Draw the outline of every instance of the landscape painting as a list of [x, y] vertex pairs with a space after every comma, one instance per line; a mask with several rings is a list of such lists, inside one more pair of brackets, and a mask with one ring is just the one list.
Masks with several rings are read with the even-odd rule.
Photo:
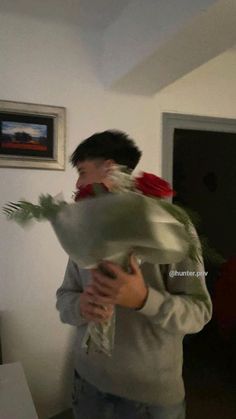
[[64, 170], [65, 138], [65, 108], [31, 104], [26, 104], [15, 102], [0, 101], [0, 167], [16, 167], [52, 169]]
[[24, 150], [35, 150], [39, 152], [48, 150], [47, 139], [47, 125], [34, 124], [8, 121], [2, 121], [1, 140], [1, 144], [3, 149], [13, 150], [17, 151]]

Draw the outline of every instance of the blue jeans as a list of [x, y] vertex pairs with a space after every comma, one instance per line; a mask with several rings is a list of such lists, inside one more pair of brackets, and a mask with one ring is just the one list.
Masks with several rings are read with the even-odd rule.
[[72, 397], [72, 401], [73, 411], [75, 419], [185, 419], [185, 401], [175, 405], [167, 407], [155, 405], [151, 405], [130, 400], [107, 393], [102, 393], [95, 387], [80, 377], [78, 373], [75, 371], [74, 380], [74, 385]]

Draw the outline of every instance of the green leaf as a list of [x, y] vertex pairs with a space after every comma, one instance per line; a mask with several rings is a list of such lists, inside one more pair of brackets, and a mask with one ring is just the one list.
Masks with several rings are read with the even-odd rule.
[[51, 219], [56, 216], [56, 214], [67, 204], [63, 201], [58, 202], [54, 200], [51, 195], [40, 195], [39, 199], [39, 203], [40, 204], [36, 205], [24, 200], [21, 200], [16, 203], [10, 202], [5, 206], [3, 207], [3, 211], [8, 219], [16, 221], [19, 225], [25, 225], [33, 219], [40, 221], [46, 219]]

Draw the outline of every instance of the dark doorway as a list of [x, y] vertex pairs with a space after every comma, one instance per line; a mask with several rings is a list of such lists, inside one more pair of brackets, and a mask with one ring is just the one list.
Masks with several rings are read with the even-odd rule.
[[[228, 261], [236, 260], [236, 246], [235, 242], [236, 232], [236, 133], [225, 132], [197, 129], [186, 129], [177, 127], [173, 131], [173, 186], [177, 194], [173, 202], [184, 204], [198, 213], [201, 219], [201, 224], [199, 233], [207, 236], [211, 245]], [[207, 419], [211, 417], [215, 419], [236, 419], [236, 333], [232, 321], [230, 333], [224, 334], [214, 316], [203, 330], [197, 334], [187, 336], [184, 341], [184, 374], [186, 386], [187, 410], [187, 419]], [[222, 271], [222, 266], [213, 266], [205, 261], [205, 270], [209, 272], [206, 278], [207, 287], [214, 301], [215, 290]], [[234, 281], [236, 285], [236, 271], [227, 271], [230, 276], [235, 275]], [[236, 313], [236, 286], [233, 286], [231, 296], [234, 292]], [[222, 299], [227, 298], [224, 289], [223, 283]], [[226, 278], [232, 286], [232, 278]]]
[[175, 129], [174, 134], [173, 184], [175, 189], [178, 193], [177, 200], [191, 207], [197, 211], [201, 217], [202, 221], [202, 228], [216, 249], [227, 258], [236, 254], [236, 249], [235, 239], [236, 233], [236, 223], [235, 219], [236, 213], [236, 133], [231, 133], [183, 129]]

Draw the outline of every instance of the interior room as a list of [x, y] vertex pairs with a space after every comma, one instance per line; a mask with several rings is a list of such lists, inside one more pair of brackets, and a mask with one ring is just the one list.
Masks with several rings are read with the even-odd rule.
[[[70, 201], [78, 175], [69, 162], [70, 155], [80, 142], [94, 133], [110, 129], [118, 129], [127, 133], [134, 139], [144, 155], [134, 172], [144, 171], [166, 178], [173, 185], [174, 165], [164, 159], [163, 115], [172, 113], [229, 120], [233, 123], [231, 133], [236, 133], [236, 4], [234, 0], [181, 0], [177, 2], [173, 0], [99, 0], [1, 0], [0, 7], [0, 101], [58, 107], [65, 109], [65, 160], [63, 168], [32, 167], [15, 163], [8, 166], [0, 155], [0, 169], [1, 183], [0, 206], [23, 199], [36, 203], [41, 192], [56, 195], [62, 193], [66, 201]], [[72, 347], [75, 337], [74, 327], [61, 323], [56, 307], [56, 291], [62, 282], [68, 257], [60, 245], [49, 223], [36, 223], [25, 229], [7, 219], [1, 210], [0, 219], [0, 313], [1, 365], [18, 363], [18, 374], [26, 381], [35, 409], [35, 419], [71, 418], [71, 377], [73, 373], [73, 358]], [[212, 330], [212, 324], [197, 337], [190, 337], [186, 354], [186, 369], [187, 419], [203, 418], [232, 419], [236, 418], [235, 383], [215, 372], [226, 356], [235, 372], [235, 340], [231, 347]], [[223, 241], [225, 245], [224, 259], [236, 256], [230, 237], [233, 233], [228, 222]], [[196, 362], [201, 358], [211, 359], [215, 350], [219, 355], [211, 369], [208, 362]], [[232, 219], [235, 214], [235, 200], [225, 197]], [[217, 237], [217, 229], [222, 232], [224, 219], [215, 219], [215, 226], [211, 227]], [[224, 171], [228, 163], [222, 147], [219, 158]], [[218, 203], [208, 200], [208, 212], [213, 213]], [[212, 245], [221, 253], [219, 236]], [[233, 177], [231, 193], [235, 192], [235, 177]], [[197, 350], [193, 349], [190, 339], [195, 339]], [[212, 146], [212, 156], [220, 150]], [[214, 273], [215, 282], [219, 271], [219, 266]], [[194, 189], [202, 200], [200, 190]], [[26, 419], [31, 416], [21, 416], [17, 419]], [[231, 156], [236, 154], [234, 145]]]

